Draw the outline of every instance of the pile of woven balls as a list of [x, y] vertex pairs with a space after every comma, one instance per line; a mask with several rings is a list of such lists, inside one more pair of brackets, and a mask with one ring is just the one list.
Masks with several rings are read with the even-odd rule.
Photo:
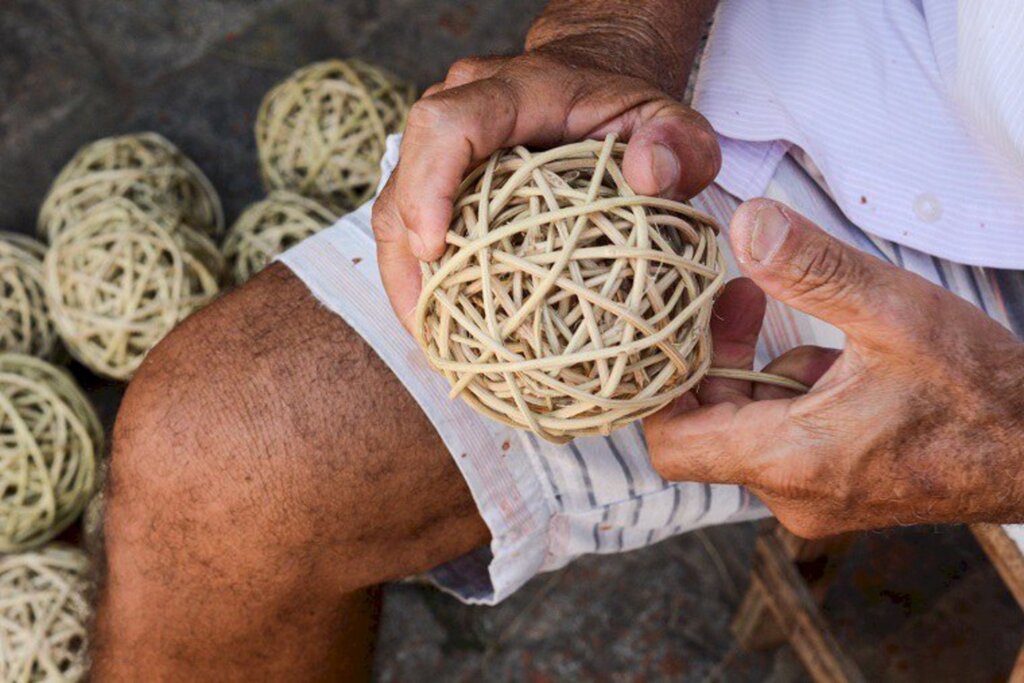
[[100, 139], [81, 148], [57, 175], [38, 212], [37, 239], [16, 233], [0, 233], [0, 638], [0, 681], [79, 680], [87, 676], [87, 556], [76, 544], [80, 516], [95, 517], [105, 430], [75, 376], [90, 373], [115, 381], [129, 380], [150, 350], [181, 321], [216, 297], [224, 286], [246, 282], [290, 246], [315, 233], [370, 197], [377, 184], [386, 136], [402, 128], [415, 91], [381, 69], [356, 61], [332, 60], [302, 68], [268, 93], [258, 113], [256, 134], [262, 180], [269, 195], [244, 210], [227, 232], [219, 198], [207, 176], [177, 147], [159, 134], [147, 132]]

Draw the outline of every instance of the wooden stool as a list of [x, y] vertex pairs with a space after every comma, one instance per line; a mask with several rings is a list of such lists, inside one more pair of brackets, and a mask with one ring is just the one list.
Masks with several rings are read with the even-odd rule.
[[[1020, 607], [1024, 611], [1024, 553], [1014, 540], [1010, 538], [1003, 526], [994, 524], [973, 524], [970, 528], [979, 544], [986, 553]], [[1009, 683], [1024, 683], [1024, 646], [1022, 646], [1009, 679]]]
[[[740, 605], [732, 625], [733, 632], [741, 646], [747, 649], [770, 649], [788, 641], [815, 682], [863, 682], [865, 678], [856, 665], [842, 650], [821, 613], [820, 606], [842, 560], [855, 535], [849, 534], [813, 541], [799, 538], [786, 530], [774, 520], [767, 520], [761, 525], [752, 562], [750, 586]], [[970, 528], [1020, 606], [1024, 610], [1024, 553], [1000, 525], [976, 524]], [[1024, 683], [1024, 645], [1009, 678], [1010, 683]]]

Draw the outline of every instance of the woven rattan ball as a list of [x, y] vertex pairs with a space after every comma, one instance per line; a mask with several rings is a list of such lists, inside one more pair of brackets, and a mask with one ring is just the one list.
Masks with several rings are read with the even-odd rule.
[[11, 233], [0, 233], [0, 352], [17, 352], [49, 358], [53, 354], [57, 337], [46, 306], [43, 284], [42, 261], [45, 251], [43, 245], [25, 236]]
[[236, 283], [243, 283], [266, 266], [273, 258], [287, 249], [331, 224], [336, 218], [332, 212], [314, 200], [287, 191], [277, 190], [265, 199], [248, 207], [231, 227], [224, 248], [225, 256], [228, 260]]
[[0, 680], [14, 682], [82, 681], [87, 675], [87, 626], [90, 614], [87, 592], [88, 561], [83, 551], [61, 544], [54, 544], [37, 551], [0, 557]]
[[44, 279], [48, 304], [58, 332], [71, 354], [95, 372], [116, 379], [129, 379], [147, 352], [181, 320], [213, 298], [218, 293], [218, 283], [224, 271], [223, 259], [209, 238], [166, 215], [150, 213], [117, 196], [89, 210], [78, 222], [59, 233], [44, 261]]
[[0, 552], [10, 552], [35, 546], [52, 538], [74, 521], [87, 503], [94, 488], [97, 454], [102, 447], [103, 434], [95, 412], [72, 378], [64, 371], [36, 358], [19, 354], [0, 354], [0, 522]]
[[564, 442], [581, 435], [604, 434], [657, 410], [698, 383], [710, 366], [711, 350], [708, 328], [713, 300], [725, 280], [714, 220], [683, 203], [636, 195], [623, 178], [621, 164], [625, 146], [610, 137], [604, 141], [586, 141], [535, 154], [521, 147], [498, 153], [468, 176], [460, 188], [443, 258], [424, 267], [424, 287], [416, 312], [416, 334], [432, 365], [452, 383], [452, 396], [460, 396], [481, 412], [510, 425], [529, 429], [551, 441]]
[[415, 90], [381, 69], [356, 60], [330, 60], [309, 65], [297, 71], [267, 94], [259, 110], [256, 126], [256, 137], [263, 180], [267, 190], [284, 189], [315, 198], [340, 213], [353, 209], [371, 197], [380, 178], [379, 164], [384, 153], [386, 136], [401, 130], [415, 95]]
[[53, 183], [40, 211], [38, 222], [38, 231], [51, 242], [66, 228], [73, 225], [92, 207], [112, 197], [124, 197], [147, 211], [168, 213], [211, 236], [217, 236], [223, 231], [224, 223], [219, 197], [206, 177], [177, 147], [156, 133], [141, 133], [102, 139], [83, 147], [64, 168]]

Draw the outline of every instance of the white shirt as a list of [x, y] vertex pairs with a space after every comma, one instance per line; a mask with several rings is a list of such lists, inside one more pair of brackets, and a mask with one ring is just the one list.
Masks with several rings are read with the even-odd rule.
[[724, 165], [717, 182], [744, 200], [762, 194], [783, 155], [796, 145], [819, 172], [839, 207], [858, 226], [881, 237], [954, 262], [1024, 270], [1024, 2], [1017, 0], [892, 0], [723, 0], [719, 7], [696, 86], [694, 106], [708, 118], [721, 137]]

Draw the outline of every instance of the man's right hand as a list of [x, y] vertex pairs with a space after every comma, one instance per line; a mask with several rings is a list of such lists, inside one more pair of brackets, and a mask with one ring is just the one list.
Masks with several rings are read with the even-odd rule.
[[547, 147], [588, 138], [600, 138], [614, 131], [628, 143], [623, 170], [635, 192], [683, 200], [697, 193], [717, 175], [721, 159], [715, 135], [705, 119], [641, 76], [608, 71], [578, 52], [561, 48], [555, 43], [509, 58], [468, 58], [453, 64], [444, 82], [432, 86], [411, 110], [401, 146], [401, 161], [374, 205], [373, 223], [382, 278], [394, 310], [408, 330], [421, 288], [420, 260], [434, 260], [442, 255], [456, 191], [465, 174], [500, 148], [522, 144]]

